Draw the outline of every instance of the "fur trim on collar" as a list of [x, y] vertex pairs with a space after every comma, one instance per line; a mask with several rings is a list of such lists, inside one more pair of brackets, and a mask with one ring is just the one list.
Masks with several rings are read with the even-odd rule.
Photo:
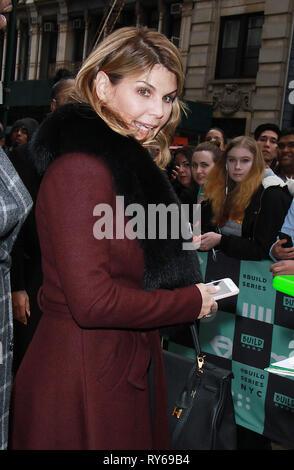
[[[146, 233], [148, 229], [148, 210], [149, 204], [164, 204], [167, 208], [171, 203], [181, 207], [177, 197], [164, 171], [160, 170], [152, 159], [148, 151], [141, 146], [136, 140], [130, 137], [125, 137], [111, 130], [101, 118], [88, 106], [76, 104], [67, 104], [59, 108], [42, 123], [30, 146], [35, 165], [39, 172], [43, 174], [51, 163], [62, 154], [76, 152], [96, 155], [103, 158], [113, 175], [116, 193], [124, 197], [125, 206], [136, 203], [144, 207]], [[183, 250], [183, 238], [151, 239], [146, 236], [138, 238], [144, 252], [145, 267], [144, 288], [148, 290], [159, 288], [172, 288], [188, 286], [198, 282], [202, 282], [196, 250]]]
[[290, 178], [287, 178], [286, 182], [281, 179], [278, 175], [274, 175], [265, 176], [262, 182], [263, 187], [266, 189], [269, 187], [274, 186], [287, 187], [288, 190], [292, 197], [294, 196], [294, 179]]
[[266, 189], [271, 186], [279, 186], [284, 187], [286, 184], [281, 178], [276, 175], [272, 174], [274, 175], [265, 176], [262, 182], [263, 187]]

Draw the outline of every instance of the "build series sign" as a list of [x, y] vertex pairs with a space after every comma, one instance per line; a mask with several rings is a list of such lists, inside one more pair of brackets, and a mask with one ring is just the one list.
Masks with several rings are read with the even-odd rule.
[[[294, 355], [294, 298], [276, 291], [272, 286], [273, 275], [269, 270], [272, 261], [242, 261], [227, 257], [222, 252], [217, 252], [215, 260], [209, 253], [198, 252], [203, 278], [207, 282], [229, 276], [239, 287], [240, 295], [218, 301], [219, 310], [210, 317], [200, 321], [200, 340], [202, 349], [211, 361], [233, 372], [232, 390], [237, 424], [241, 425], [284, 445], [294, 447], [294, 378], [273, 374], [263, 370], [272, 363]], [[186, 347], [183, 351], [188, 352]]]

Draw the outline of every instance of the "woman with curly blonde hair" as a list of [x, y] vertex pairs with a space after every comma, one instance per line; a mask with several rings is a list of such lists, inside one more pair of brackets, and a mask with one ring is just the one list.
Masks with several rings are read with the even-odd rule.
[[[42, 256], [43, 282], [39, 297], [43, 314], [37, 330], [15, 378], [12, 405], [13, 410], [11, 449], [83, 450], [114, 449], [170, 449], [165, 377], [160, 337], [158, 327], [189, 323], [208, 314], [218, 307], [211, 294], [216, 291], [201, 282], [196, 250], [183, 250], [183, 236], [172, 237], [171, 227], [166, 227], [166, 238], [157, 230], [149, 235], [149, 208], [176, 206], [180, 212], [180, 204], [163, 169], [169, 157], [168, 145], [180, 118], [182, 88], [184, 79], [179, 51], [165, 36], [155, 31], [130, 27], [117, 30], [100, 43], [86, 60], [77, 76], [75, 87], [77, 102], [58, 107], [41, 125], [32, 145], [32, 152], [43, 176], [37, 202], [36, 215]], [[161, 148], [158, 161], [154, 161], [148, 150], [155, 143]], [[130, 216], [138, 211], [135, 225]], [[137, 223], [145, 228], [141, 232], [137, 230]]]
[[[113, 130], [123, 135], [132, 135], [140, 141], [144, 147], [151, 149], [157, 145], [160, 150], [155, 160], [159, 167], [165, 168], [170, 160], [169, 146], [172, 141], [177, 126], [181, 118], [181, 113], [186, 107], [180, 97], [183, 90], [184, 78], [179, 51], [176, 47], [171, 46], [167, 38], [159, 33], [146, 29], [138, 35], [134, 27], [119, 29], [104, 39], [103, 45], [94, 49], [85, 62], [77, 75], [75, 91], [75, 97], [79, 102], [90, 104], [95, 111], [109, 126]], [[101, 74], [108, 79], [112, 86], [117, 85], [123, 77], [133, 77], [137, 75], [139, 70], [145, 71], [148, 77], [154, 66], [159, 64], [176, 76], [176, 88], [170, 95], [164, 98], [165, 104], [170, 104], [171, 112], [168, 120], [165, 125], [158, 129], [148, 128], [148, 133], [144, 132], [138, 137], [138, 128], [128, 121], [128, 114], [121, 109], [110, 110], [108, 101], [97, 95], [97, 78], [101, 78]], [[145, 98], [149, 97], [142, 86], [141, 94], [145, 93]], [[154, 46], [154, 41], [158, 42]]]
[[202, 205], [202, 233], [200, 250], [205, 251], [215, 248], [222, 250], [225, 254], [239, 259], [256, 260], [269, 258], [269, 250], [277, 235], [291, 202], [291, 196], [286, 185], [280, 178], [273, 176], [264, 178], [265, 166], [263, 157], [255, 140], [246, 136], [239, 136], [232, 140], [223, 154], [210, 172], [205, 188], [206, 201]]

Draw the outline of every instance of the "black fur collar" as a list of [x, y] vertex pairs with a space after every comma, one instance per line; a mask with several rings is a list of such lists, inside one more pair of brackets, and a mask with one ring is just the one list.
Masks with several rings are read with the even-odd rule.
[[[164, 171], [160, 170], [153, 161], [149, 153], [134, 139], [130, 137], [124, 137], [111, 130], [99, 116], [88, 106], [77, 104], [69, 104], [59, 108], [42, 123], [31, 143], [31, 151], [38, 173], [43, 174], [51, 163], [63, 153], [80, 152], [102, 156], [112, 172], [117, 195], [124, 196], [125, 206], [134, 203], [141, 204], [147, 210], [148, 204], [179, 204], [177, 197]], [[201, 281], [198, 258], [196, 251], [186, 251], [182, 249], [183, 239], [155, 239], [141, 238], [139, 241], [144, 251], [145, 269], [144, 288], [147, 289], [184, 287]]]

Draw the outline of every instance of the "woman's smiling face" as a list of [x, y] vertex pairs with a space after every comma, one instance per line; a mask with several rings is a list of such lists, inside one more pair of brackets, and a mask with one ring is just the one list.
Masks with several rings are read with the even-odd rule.
[[[148, 138], [154, 138], [160, 130], [169, 120], [172, 110], [173, 101], [177, 93], [177, 82], [176, 75], [163, 66], [158, 64], [153, 67], [150, 71], [133, 76], [125, 77], [116, 84], [112, 84], [106, 74], [102, 71], [98, 72], [96, 79], [96, 90], [98, 97], [102, 99], [106, 104], [108, 108], [121, 117], [131, 131], [135, 132], [134, 137], [140, 141], [144, 141]], [[101, 79], [104, 84], [101, 89]]]

